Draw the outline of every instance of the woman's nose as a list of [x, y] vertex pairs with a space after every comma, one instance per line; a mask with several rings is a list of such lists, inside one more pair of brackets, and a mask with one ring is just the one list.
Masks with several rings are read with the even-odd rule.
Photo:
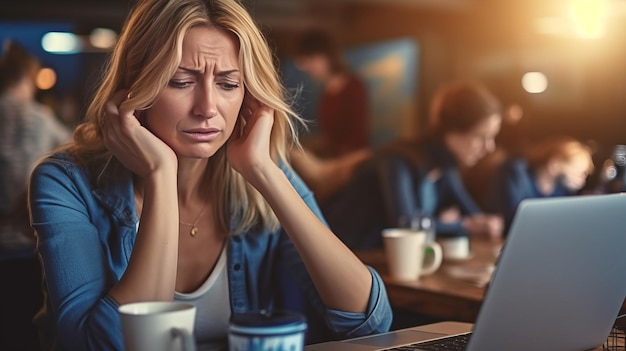
[[210, 86], [198, 89], [195, 97], [194, 108], [194, 115], [198, 117], [205, 118], [209, 118], [213, 117], [217, 114], [217, 110], [215, 94], [215, 88]]

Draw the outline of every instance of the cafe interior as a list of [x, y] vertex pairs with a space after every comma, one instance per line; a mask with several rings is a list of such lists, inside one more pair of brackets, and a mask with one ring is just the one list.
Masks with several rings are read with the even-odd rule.
[[[366, 81], [369, 94], [371, 131], [370, 146], [376, 149], [395, 139], [421, 137], [426, 131], [431, 102], [436, 91], [445, 82], [457, 80], [481, 81], [503, 104], [502, 128], [496, 139], [496, 152], [501, 155], [516, 154], [545, 137], [567, 135], [585, 143], [591, 151], [594, 167], [583, 190], [592, 193], [607, 191], [609, 169], [624, 177], [624, 164], [616, 161], [616, 149], [626, 141], [626, 0], [242, 0], [266, 37], [275, 54], [275, 61], [288, 92], [294, 92], [294, 107], [312, 126], [307, 133], [316, 134], [316, 101], [320, 87], [299, 69], [293, 55], [297, 33], [309, 27], [321, 28], [333, 34], [343, 50], [348, 66]], [[62, 123], [71, 128], [80, 122], [106, 59], [113, 47], [134, 0], [20, 0], [0, 3], [0, 41], [14, 40], [38, 57], [43, 68], [38, 80], [37, 99], [51, 108]], [[503, 242], [472, 242], [471, 260], [445, 262], [437, 273], [406, 284], [389, 284], [387, 288], [395, 316], [393, 329], [445, 320], [474, 322]], [[40, 273], [31, 257], [9, 257], [1, 261], [3, 286], [20, 286], [2, 293], [0, 317], [0, 349], [12, 350], [16, 338], [33, 339], [36, 333], [29, 321], [41, 305]], [[469, 192], [480, 206], [484, 203], [494, 159], [488, 157], [472, 168], [462, 169], [463, 180]], [[385, 279], [385, 258], [382, 252], [358, 252], [363, 261], [380, 270]], [[27, 349], [38, 350], [34, 341]]]

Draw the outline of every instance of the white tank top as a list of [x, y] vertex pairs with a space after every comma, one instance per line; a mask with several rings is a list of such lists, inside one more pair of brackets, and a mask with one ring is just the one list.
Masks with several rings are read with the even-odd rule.
[[199, 351], [227, 350], [228, 346], [227, 341], [229, 321], [231, 314], [229, 293], [228, 276], [226, 267], [227, 255], [226, 244], [223, 249], [213, 270], [205, 282], [195, 291], [188, 293], [183, 293], [175, 292], [174, 300], [187, 302], [196, 306], [196, 315], [194, 329], [194, 335], [197, 345]]

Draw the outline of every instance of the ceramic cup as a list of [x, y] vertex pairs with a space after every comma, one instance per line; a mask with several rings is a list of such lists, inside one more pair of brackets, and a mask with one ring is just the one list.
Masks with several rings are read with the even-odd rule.
[[285, 350], [296, 351], [302, 351], [304, 347], [305, 333], [307, 326], [306, 320], [302, 315], [286, 311], [261, 311], [232, 315], [229, 330], [229, 351], [281, 351]]
[[[382, 233], [385, 252], [390, 276], [396, 280], [404, 281], [417, 280], [420, 276], [432, 274], [441, 266], [442, 260], [442, 251], [440, 245], [436, 242], [432, 241], [428, 241], [428, 233], [425, 231], [415, 230], [407, 228], [386, 228]], [[424, 254], [427, 250], [432, 251], [432, 255], [428, 255], [428, 259], [426, 259]]]
[[469, 239], [467, 235], [458, 235], [460, 236], [440, 237], [437, 240], [441, 247], [443, 252], [443, 256], [444, 260], [465, 260], [471, 257], [470, 247], [470, 243]]
[[170, 301], [158, 301], [153, 302], [142, 302], [126, 304], [119, 307], [124, 343], [126, 351], [172, 351], [176, 350], [185, 351], [195, 351], [196, 347], [193, 332], [196, 310], [195, 306], [186, 303]]

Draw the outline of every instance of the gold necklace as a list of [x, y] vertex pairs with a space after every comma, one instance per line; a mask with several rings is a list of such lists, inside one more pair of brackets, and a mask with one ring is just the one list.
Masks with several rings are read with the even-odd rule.
[[204, 213], [206, 209], [208, 204], [206, 202], [200, 213], [193, 223], [187, 223], [179, 220], [179, 223], [183, 225], [189, 226], [190, 228], [189, 234], [193, 237], [194, 237], [198, 234], [199, 230], [199, 229], [196, 225]]

